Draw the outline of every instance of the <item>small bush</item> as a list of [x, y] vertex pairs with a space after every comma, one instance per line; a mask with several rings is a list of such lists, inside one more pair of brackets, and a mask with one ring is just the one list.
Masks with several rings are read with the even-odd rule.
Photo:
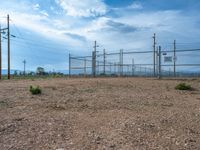
[[5, 101], [0, 101], [0, 108], [3, 107], [9, 106], [7, 105], [9, 104]]
[[30, 92], [34, 95], [42, 94], [41, 93], [42, 91], [40, 87], [38, 86], [36, 87], [30, 86]]
[[187, 83], [182, 83], [178, 84], [175, 88], [177, 90], [192, 90], [192, 87], [191, 86], [186, 84]]

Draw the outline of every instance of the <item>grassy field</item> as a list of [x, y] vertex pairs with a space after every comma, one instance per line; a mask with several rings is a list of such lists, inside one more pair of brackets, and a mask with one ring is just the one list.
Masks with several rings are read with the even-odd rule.
[[[72, 79], [50, 78], [48, 79], [21, 80], [1, 81], [0, 85], [0, 149], [4, 150], [11, 149], [17, 150], [36, 149], [71, 149], [82, 149], [86, 150], [91, 149], [142, 149], [159, 150], [170, 149], [175, 150], [179, 149], [194, 150], [200, 150], [200, 79], [160, 80], [144, 78], [106, 78], [86, 79], [82, 78]], [[175, 90], [175, 86], [183, 81], [194, 88], [190, 91], [183, 91]], [[30, 85], [42, 87], [42, 95], [32, 95], [29, 90]]]

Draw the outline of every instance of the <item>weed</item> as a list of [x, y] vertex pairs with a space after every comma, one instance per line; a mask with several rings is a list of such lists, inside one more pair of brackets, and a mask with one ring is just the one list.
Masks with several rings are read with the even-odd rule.
[[92, 88], [94, 89], [90, 88], [86, 88], [88, 89], [83, 89], [79, 91], [82, 93], [92, 93], [96, 92], [96, 89]]
[[29, 89], [32, 94], [32, 95], [36, 95], [41, 94], [42, 91], [40, 87], [38, 86], [36, 87], [30, 86], [30, 89]]
[[192, 87], [191, 86], [186, 84], [187, 83], [178, 83], [180, 84], [176, 85], [175, 89], [178, 90], [192, 90]]
[[0, 101], [0, 108], [3, 107], [9, 106], [8, 105], [8, 103], [4, 101]]

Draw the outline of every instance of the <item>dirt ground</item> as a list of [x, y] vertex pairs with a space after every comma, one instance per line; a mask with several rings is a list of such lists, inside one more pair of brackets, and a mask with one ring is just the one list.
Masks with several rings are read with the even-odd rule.
[[[50, 150], [73, 150], [77, 149], [86, 150], [106, 149], [143, 150], [200, 150], [200, 79], [174, 80], [162, 80], [138, 78], [104, 78], [100, 79], [41, 79], [34, 80], [0, 81], [0, 150]], [[196, 89], [192, 91], [178, 91], [174, 89], [175, 85], [181, 82], [185, 82], [190, 84]], [[42, 89], [42, 94], [34, 96], [29, 93], [29, 85], [37, 86], [38, 84]]]

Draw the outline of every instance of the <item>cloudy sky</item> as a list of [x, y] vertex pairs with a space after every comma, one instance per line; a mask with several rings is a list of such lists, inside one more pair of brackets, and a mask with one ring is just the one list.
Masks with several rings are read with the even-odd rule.
[[[165, 50], [172, 48], [172, 41], [176, 39], [178, 48], [200, 48], [200, 0], [112, 0], [5, 0], [1, 0], [0, 9], [0, 21], [2, 27], [6, 27], [6, 15], [10, 14], [11, 33], [17, 37], [11, 39], [11, 69], [23, 69], [22, 61], [26, 58], [28, 70], [35, 70], [37, 66], [45, 67], [46, 70], [68, 70], [68, 54], [71, 53], [75, 55], [90, 55], [93, 48], [93, 43], [96, 39], [99, 45], [98, 51], [102, 51], [104, 48], [108, 51], [117, 51], [122, 48], [125, 50], [135, 49], [140, 50], [152, 50], [152, 37], [153, 33], [157, 33], [157, 44], [162, 46]], [[3, 68], [7, 67], [6, 42], [6, 38], [3, 41]]]

